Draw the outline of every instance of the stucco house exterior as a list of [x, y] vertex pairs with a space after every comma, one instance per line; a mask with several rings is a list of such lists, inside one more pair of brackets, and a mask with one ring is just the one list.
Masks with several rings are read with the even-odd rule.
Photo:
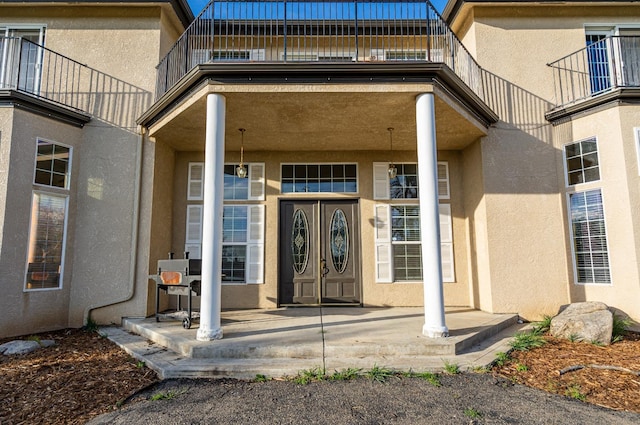
[[[169, 252], [202, 260], [199, 340], [221, 338], [220, 310], [324, 305], [425, 306], [425, 336], [447, 336], [444, 306], [463, 306], [535, 320], [570, 302], [598, 299], [640, 321], [640, 6], [634, 1], [449, 1], [441, 15], [426, 1], [213, 1], [195, 18], [183, 1], [0, 2], [0, 239], [1, 337], [83, 325], [90, 318], [99, 323], [120, 323], [121, 318], [153, 315], [156, 289], [149, 277]], [[162, 296], [161, 307], [174, 307], [174, 300]]]

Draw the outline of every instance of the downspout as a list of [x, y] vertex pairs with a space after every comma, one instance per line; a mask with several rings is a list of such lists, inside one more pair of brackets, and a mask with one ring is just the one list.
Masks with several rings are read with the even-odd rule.
[[125, 302], [131, 300], [135, 294], [137, 258], [138, 232], [138, 227], [140, 212], [141, 184], [142, 164], [143, 160], [142, 156], [146, 130], [146, 127], [140, 127], [140, 142], [136, 149], [136, 166], [134, 178], [133, 216], [131, 234], [132, 236], [130, 250], [130, 263], [129, 284], [126, 295], [123, 298], [103, 304], [93, 304], [86, 307], [83, 316], [83, 323], [87, 324], [92, 310], [106, 307]]

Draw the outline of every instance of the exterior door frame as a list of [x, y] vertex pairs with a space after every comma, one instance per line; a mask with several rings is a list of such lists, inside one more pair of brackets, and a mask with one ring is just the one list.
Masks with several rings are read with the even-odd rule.
[[[362, 293], [363, 289], [362, 278], [362, 259], [360, 203], [360, 198], [325, 197], [302, 198], [279, 198], [278, 203], [278, 275], [277, 294], [278, 306], [325, 306], [329, 305], [336, 306], [362, 306]], [[322, 216], [321, 211], [323, 203], [342, 202], [346, 203], [352, 206], [354, 215], [356, 222], [352, 227], [352, 234], [350, 237], [350, 243], [353, 244], [354, 252], [357, 253], [354, 268], [357, 290], [356, 297], [358, 301], [352, 302], [322, 302], [322, 283], [318, 279], [318, 286], [319, 288], [316, 300], [312, 303], [301, 303], [287, 302], [283, 300], [284, 274], [285, 270], [283, 255], [287, 252], [285, 247], [286, 239], [283, 235], [288, 229], [283, 228], [284, 220], [283, 216], [284, 210], [283, 205], [287, 203], [299, 202], [308, 204], [312, 204], [317, 213], [315, 228], [312, 232], [312, 237], [316, 238], [317, 247], [321, 246], [320, 238], [327, 238], [328, 236], [320, 234], [322, 226], [321, 220], [326, 221], [328, 219]], [[318, 260], [317, 269], [321, 268]]]

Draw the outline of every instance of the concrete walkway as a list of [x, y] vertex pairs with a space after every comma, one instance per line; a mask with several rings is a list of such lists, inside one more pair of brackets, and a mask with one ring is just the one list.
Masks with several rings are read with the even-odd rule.
[[219, 377], [254, 378], [258, 373], [273, 377], [296, 375], [301, 370], [321, 368], [329, 373], [349, 367], [369, 369], [375, 365], [400, 370], [427, 371], [442, 371], [445, 362], [456, 364], [462, 369], [486, 366], [494, 360], [497, 352], [509, 350], [508, 341], [524, 325], [517, 323], [517, 314], [494, 315], [463, 307], [446, 309], [446, 322], [450, 330], [450, 338], [430, 339], [420, 335], [424, 319], [422, 308], [382, 308], [319, 307], [315, 308], [287, 308], [268, 310], [249, 310], [222, 312], [223, 339], [209, 342], [196, 341], [197, 321], [190, 330], [183, 329], [180, 321], [164, 320], [158, 323], [153, 319], [124, 319], [122, 328], [110, 327], [102, 328], [101, 332], [137, 359], [143, 361], [163, 378], [192, 377]]

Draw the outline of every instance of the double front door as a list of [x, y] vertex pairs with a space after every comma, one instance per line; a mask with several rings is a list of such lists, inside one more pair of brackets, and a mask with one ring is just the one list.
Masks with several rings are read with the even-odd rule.
[[308, 305], [327, 304], [360, 304], [360, 267], [358, 205], [358, 200], [301, 200], [299, 201], [282, 201], [280, 205], [280, 257], [279, 301], [280, 305], [304, 304]]

